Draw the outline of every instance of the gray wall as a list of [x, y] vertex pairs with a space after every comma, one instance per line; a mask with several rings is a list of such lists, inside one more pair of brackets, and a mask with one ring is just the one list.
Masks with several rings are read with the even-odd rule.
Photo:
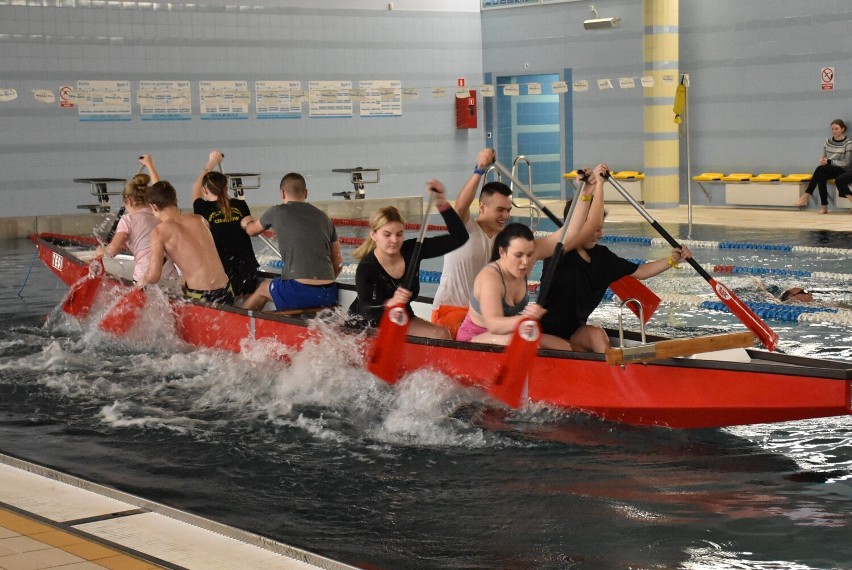
[[[852, 24], [852, 3], [847, 0], [681, 0], [680, 5], [680, 70], [691, 75], [689, 107], [692, 171], [759, 172], [811, 172], [816, 165], [832, 119], [842, 118], [852, 125], [852, 53], [848, 39]], [[589, 16], [588, 4], [582, 2], [483, 12], [484, 72], [523, 73], [526, 62], [531, 72], [558, 72], [572, 67], [574, 80], [641, 76], [643, 72], [643, 2], [639, 0], [602, 0], [594, 3], [601, 17], [622, 17], [619, 29], [586, 31], [581, 22]], [[565, 157], [565, 168], [607, 160], [616, 169], [642, 169], [643, 114], [641, 89], [600, 91], [593, 85], [587, 93], [574, 93], [574, 155]], [[835, 66], [836, 76], [835, 92], [823, 92], [820, 87], [820, 71], [823, 66]], [[686, 155], [681, 156], [681, 194], [684, 201], [686, 184]]]
[[[253, 204], [275, 203], [278, 178], [289, 169], [306, 173], [314, 199], [328, 199], [332, 192], [350, 189], [346, 176], [330, 169], [357, 166], [382, 168], [382, 183], [367, 187], [371, 197], [417, 194], [428, 176], [436, 176], [454, 189], [463, 182], [484, 138], [484, 129], [456, 131], [451, 98], [432, 99], [426, 88], [452, 84], [462, 75], [475, 87], [486, 72], [503, 75], [572, 71], [574, 80], [642, 76], [642, 0], [601, 0], [594, 3], [601, 15], [622, 17], [621, 28], [586, 32], [581, 22], [589, 16], [588, 3], [576, 2], [479, 12], [477, 0], [397, 0], [394, 12], [378, 1], [257, 0], [235, 7], [222, 0], [188, 4], [114, 3], [68, 0], [47, 6], [15, 6], [11, 0], [0, 0], [0, 88], [16, 88], [19, 99], [0, 104], [0, 195], [4, 200], [3, 216], [77, 212], [75, 205], [91, 201], [73, 178], [92, 176], [127, 177], [136, 170], [135, 156], [147, 152], [154, 154], [163, 176], [176, 183], [182, 205], [188, 205], [190, 185], [212, 147], [226, 151], [226, 169], [262, 173], [263, 188], [248, 196]], [[690, 106], [692, 172], [711, 171], [812, 171], [832, 118], [852, 119], [852, 67], [847, 38], [852, 25], [852, 4], [846, 0], [682, 0], [680, 10], [681, 70], [691, 73]], [[257, 120], [233, 121], [202, 121], [198, 119], [197, 84], [198, 80], [248, 80], [274, 79], [331, 80], [400, 79], [405, 87], [423, 88], [417, 101], [405, 101], [401, 118], [323, 120], [304, 118], [296, 120]], [[33, 102], [30, 89], [52, 88], [85, 80], [192, 80], [195, 117], [187, 122], [141, 122], [134, 100], [134, 117], [130, 123], [81, 123], [75, 111]], [[563, 157], [566, 168], [607, 160], [617, 169], [643, 168], [642, 89], [598, 91], [593, 84], [588, 93], [574, 93], [574, 155]], [[836, 91], [821, 92], [818, 72], [825, 65], [836, 67]], [[682, 189], [686, 183], [686, 161], [681, 161]]]
[[[426, 87], [455, 85], [457, 76], [479, 83], [482, 76], [481, 26], [477, 0], [397, 0], [391, 12], [386, 1], [363, 0], [312, 2], [301, 0], [253, 0], [237, 6], [223, 0], [166, 3], [65, 1], [36, 6], [19, 6], [11, 0], [0, 0], [0, 88], [16, 88], [18, 99], [0, 104], [0, 192], [4, 205], [3, 216], [78, 212], [76, 205], [93, 202], [86, 187], [71, 180], [84, 177], [128, 177], [136, 171], [138, 154], [152, 153], [162, 176], [176, 185], [181, 206], [189, 206], [191, 184], [213, 147], [226, 152], [225, 170], [261, 173], [262, 189], [248, 194], [250, 204], [278, 203], [278, 179], [291, 169], [306, 174], [313, 199], [329, 199], [333, 192], [353, 189], [346, 175], [331, 172], [332, 168], [381, 167], [381, 183], [366, 187], [370, 197], [420, 194], [428, 177], [439, 178], [455, 189], [465, 180], [485, 137], [481, 130], [456, 131], [452, 96], [434, 100]], [[416, 101], [403, 101], [403, 115], [396, 118], [357, 118], [341, 119], [309, 119], [305, 105], [302, 119], [256, 120], [253, 104], [247, 120], [199, 120], [198, 80], [247, 80], [251, 89], [255, 80], [301, 80], [303, 89], [313, 80], [369, 80], [399, 79], [404, 87], [424, 88]], [[194, 117], [189, 121], [141, 121], [134, 97], [132, 122], [81, 123], [75, 110], [35, 102], [29, 91], [75, 84], [79, 80], [129, 80], [134, 91], [139, 80], [191, 80]]]

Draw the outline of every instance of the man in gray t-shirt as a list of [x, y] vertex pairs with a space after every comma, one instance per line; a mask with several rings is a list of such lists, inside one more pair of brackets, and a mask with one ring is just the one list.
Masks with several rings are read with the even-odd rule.
[[264, 280], [244, 304], [244, 308], [255, 310], [261, 309], [267, 301], [273, 301], [277, 310], [288, 310], [312, 307], [330, 306], [337, 303], [337, 291], [335, 280], [342, 269], [343, 263], [342, 253], [334, 225], [326, 214], [307, 202], [307, 190], [304, 178], [296, 173], [289, 173], [281, 179], [282, 203], [266, 211], [259, 221], [244, 217], [241, 224], [251, 237], [271, 228], [277, 233], [279, 249], [284, 265], [280, 278]]

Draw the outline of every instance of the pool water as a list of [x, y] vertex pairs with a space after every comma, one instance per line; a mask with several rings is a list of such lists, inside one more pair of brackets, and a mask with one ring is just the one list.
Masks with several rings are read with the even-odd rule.
[[[628, 427], [532, 405], [511, 415], [490, 406], [477, 394], [434, 372], [420, 371], [389, 388], [358, 368], [356, 340], [335, 334], [332, 325], [286, 365], [271, 357], [281, 349], [261, 342], [238, 355], [192, 348], [153, 332], [124, 345], [78, 325], [53, 311], [67, 290], [34, 256], [31, 242], [19, 240], [0, 243], [0, 261], [6, 269], [0, 282], [0, 450], [357, 565], [373, 568], [835, 568], [848, 566], [852, 553], [849, 532], [852, 521], [852, 420], [848, 417], [716, 430], [677, 431]], [[844, 256], [694, 248], [695, 258], [703, 265], [807, 267], [815, 271], [852, 275], [852, 266]], [[849, 325], [769, 321], [781, 337], [782, 351], [852, 361]], [[649, 331], [681, 336], [737, 329], [733, 316], [692, 306], [663, 304], [651, 322]], [[846, 247], [849, 235], [737, 232], [718, 228], [695, 228], [693, 239], [795, 244]], [[710, 286], [693, 271], [667, 272], [647, 282], [660, 295], [707, 295]], [[819, 301], [836, 306], [851, 301], [844, 278], [813, 278], [804, 286], [822, 290]], [[752, 275], [718, 276], [743, 298], [766, 298]], [[668, 255], [668, 248], [615, 243], [609, 246], [623, 257], [653, 259]], [[606, 301], [592, 317], [609, 326], [617, 317], [618, 305]], [[612, 235], [651, 235], [630, 224], [606, 225]], [[803, 279], [760, 277], [781, 287], [802, 284]]]

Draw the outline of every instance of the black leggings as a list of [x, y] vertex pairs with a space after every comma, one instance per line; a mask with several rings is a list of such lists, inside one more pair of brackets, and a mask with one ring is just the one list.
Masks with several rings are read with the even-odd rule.
[[812, 195], [816, 186], [818, 186], [821, 203], [822, 206], [828, 206], [827, 180], [833, 179], [847, 171], [844, 168], [828, 164], [818, 166], [814, 172], [805, 193]]

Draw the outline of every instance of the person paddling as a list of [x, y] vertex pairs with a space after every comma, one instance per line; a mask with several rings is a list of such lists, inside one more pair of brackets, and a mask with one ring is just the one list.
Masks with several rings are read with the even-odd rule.
[[233, 304], [234, 298], [233, 291], [216, 250], [214, 241], [207, 221], [200, 216], [193, 214], [184, 214], [178, 209], [176, 191], [168, 181], [159, 181], [148, 189], [147, 198], [153, 213], [162, 222], [151, 231], [151, 258], [146, 273], [138, 285], [156, 284], [161, 280], [165, 255], [169, 256], [182, 273], [185, 281], [183, 291], [186, 298], [214, 303]]

